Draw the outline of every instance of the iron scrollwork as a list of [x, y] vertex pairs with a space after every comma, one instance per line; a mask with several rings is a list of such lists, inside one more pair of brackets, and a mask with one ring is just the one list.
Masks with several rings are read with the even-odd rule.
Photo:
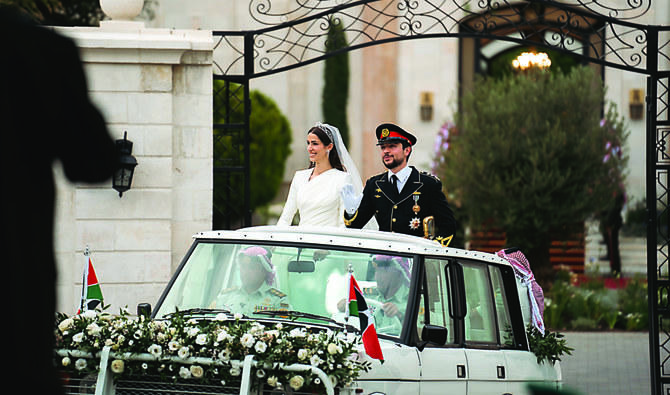
[[[365, 47], [378, 43], [428, 37], [477, 37], [521, 42], [532, 41], [538, 45], [578, 54], [586, 60], [619, 68], [633, 68], [643, 73], [646, 69], [647, 33], [644, 26], [630, 22], [645, 14], [650, 8], [651, 0], [627, 0], [625, 4], [616, 7], [605, 1], [579, 0], [564, 2], [540, 0], [522, 2], [506, 0], [293, 0], [275, 5], [272, 0], [250, 0], [249, 12], [253, 21], [261, 29], [246, 31], [253, 39], [253, 70], [251, 78], [275, 73], [318, 61], [330, 55], [325, 52], [325, 40], [331, 23], [341, 23], [350, 44], [343, 51]], [[222, 37], [218, 40], [215, 55], [217, 71], [223, 75], [241, 74], [244, 52], [244, 41], [225, 32], [214, 32]], [[670, 40], [666, 40], [659, 45], [660, 56], [670, 60], [667, 47]], [[225, 57], [216, 56], [218, 49], [228, 52]]]

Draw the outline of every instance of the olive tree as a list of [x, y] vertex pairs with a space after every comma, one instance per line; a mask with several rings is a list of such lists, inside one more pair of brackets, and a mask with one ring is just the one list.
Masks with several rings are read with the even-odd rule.
[[608, 141], [625, 141], [624, 128], [603, 127], [604, 123], [621, 126], [621, 121], [613, 107], [606, 114], [606, 123], [602, 118], [605, 88], [590, 67], [576, 67], [567, 74], [537, 71], [498, 79], [480, 79], [472, 91], [464, 96], [455, 122], [458, 135], [452, 135], [447, 149], [439, 149], [436, 171], [442, 178], [446, 188], [462, 206], [463, 214], [474, 228], [486, 223], [504, 230], [507, 238], [506, 245], [520, 248], [529, 259], [537, 278], [544, 283], [551, 280], [553, 272], [549, 252], [552, 232], [559, 232], [612, 206], [614, 193], [620, 184], [626, 157], [606, 161]]

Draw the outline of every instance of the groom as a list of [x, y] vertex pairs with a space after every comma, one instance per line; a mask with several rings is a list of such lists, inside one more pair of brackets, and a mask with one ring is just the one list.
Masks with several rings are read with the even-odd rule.
[[388, 171], [367, 179], [362, 196], [354, 196], [353, 188], [345, 188], [342, 194], [345, 208], [344, 219], [347, 227], [362, 228], [374, 215], [379, 225], [379, 230], [401, 233], [423, 237], [423, 219], [429, 216], [434, 216], [436, 240], [449, 240], [454, 233], [456, 224], [453, 214], [442, 191], [442, 185], [439, 179], [408, 165], [408, 160], [412, 152], [412, 147], [417, 141], [416, 137], [395, 124], [385, 123], [376, 127], [376, 133], [383, 163]]

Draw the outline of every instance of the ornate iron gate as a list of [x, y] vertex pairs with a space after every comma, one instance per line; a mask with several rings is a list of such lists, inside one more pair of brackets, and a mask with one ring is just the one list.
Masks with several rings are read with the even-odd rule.
[[[251, 225], [251, 217], [248, 206], [250, 185], [249, 174], [249, 80], [281, 72], [325, 59], [343, 52], [389, 42], [423, 38], [448, 37], [500, 40], [551, 48], [599, 65], [647, 75], [647, 159], [646, 166], [648, 223], [647, 252], [650, 328], [650, 368], [653, 394], [670, 393], [670, 275], [668, 258], [670, 254], [668, 230], [659, 226], [668, 220], [670, 154], [665, 147], [670, 132], [670, 27], [643, 25], [634, 22], [651, 10], [653, 0], [619, 1], [615, 6], [611, 0], [568, 0], [560, 2], [551, 0], [510, 1], [506, 0], [291, 0], [280, 2], [285, 8], [274, 10], [272, 0], [250, 0], [248, 9], [253, 20], [264, 27], [250, 31], [214, 31], [217, 41], [214, 57], [216, 67], [215, 78], [241, 86], [243, 90], [244, 118], [237, 123], [231, 118], [215, 125], [216, 131], [237, 136], [229, 148], [238, 153], [215, 158], [215, 175], [231, 182], [215, 188], [215, 194], [244, 194], [244, 207], [223, 207], [220, 225], [229, 228], [235, 225], [230, 219], [233, 212], [241, 213], [242, 225]], [[350, 46], [331, 53], [325, 53], [325, 41], [329, 25], [334, 19], [343, 24]], [[222, 113], [232, 114], [232, 107], [226, 107]], [[241, 184], [233, 178], [244, 177]]]

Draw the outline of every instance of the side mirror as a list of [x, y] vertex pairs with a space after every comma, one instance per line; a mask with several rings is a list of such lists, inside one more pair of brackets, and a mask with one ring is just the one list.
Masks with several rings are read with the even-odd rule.
[[313, 261], [290, 261], [288, 265], [288, 272], [293, 273], [299, 273], [310, 272], [310, 273], [315, 271], [315, 265]]
[[446, 344], [447, 340], [448, 332], [447, 328], [440, 326], [427, 324], [423, 327], [421, 336], [423, 340], [427, 342], [436, 344], [440, 346]]
[[139, 316], [143, 316], [147, 318], [151, 317], [151, 311], [152, 309], [150, 304], [148, 303], [141, 303], [137, 305], [137, 315]]

